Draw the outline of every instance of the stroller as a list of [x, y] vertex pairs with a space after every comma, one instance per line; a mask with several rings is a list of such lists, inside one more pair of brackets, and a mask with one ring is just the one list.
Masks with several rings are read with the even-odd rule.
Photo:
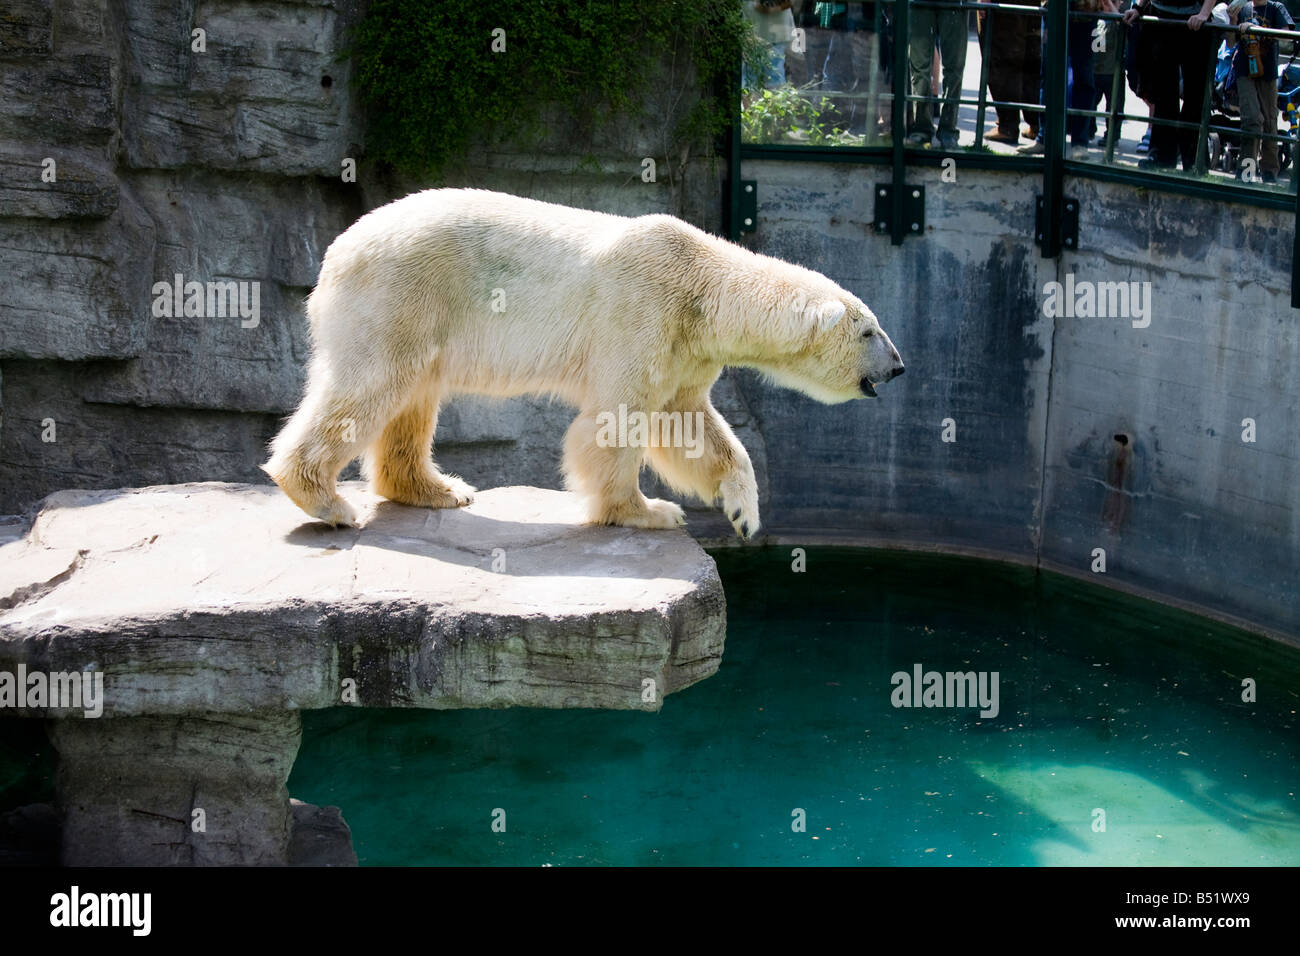
[[[1240, 165], [1241, 145], [1241, 123], [1237, 92], [1237, 78], [1232, 62], [1235, 48], [1224, 39], [1219, 48], [1211, 97], [1210, 126], [1225, 127], [1232, 131], [1211, 130], [1208, 135], [1210, 167], [1234, 174]], [[1286, 171], [1292, 162], [1297, 138], [1300, 134], [1300, 63], [1295, 62], [1300, 53], [1298, 48], [1288, 61], [1279, 67], [1277, 107], [1285, 118], [1286, 129], [1279, 127], [1279, 133], [1287, 137], [1279, 142], [1279, 169]]]
[[1226, 39], [1221, 42], [1217, 56], [1214, 80], [1211, 93], [1210, 126], [1231, 129], [1232, 133], [1211, 128], [1208, 134], [1209, 164], [1211, 169], [1220, 169], [1231, 174], [1235, 173], [1240, 162], [1241, 144], [1240, 128], [1241, 122], [1237, 91], [1237, 80], [1232, 58], [1237, 48]]
[[1287, 126], [1285, 130], [1279, 129], [1279, 133], [1285, 133], [1287, 139], [1279, 143], [1279, 161], [1281, 170], [1286, 170], [1294, 157], [1296, 141], [1300, 134], [1300, 65], [1296, 61], [1296, 57], [1300, 55], [1300, 47], [1297, 47], [1288, 62], [1280, 67], [1278, 85], [1278, 107], [1283, 115]]

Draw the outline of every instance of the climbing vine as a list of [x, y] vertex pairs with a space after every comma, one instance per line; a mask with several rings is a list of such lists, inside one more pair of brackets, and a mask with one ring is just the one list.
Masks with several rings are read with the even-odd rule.
[[541, 137], [543, 112], [553, 106], [587, 127], [617, 114], [639, 116], [652, 83], [666, 81], [704, 94], [680, 97], [686, 103], [667, 134], [669, 148], [717, 134], [729, 122], [728, 85], [751, 34], [747, 29], [737, 0], [371, 0], [354, 36], [352, 52], [356, 88], [367, 110], [367, 156], [407, 173], [432, 177], [477, 139]]

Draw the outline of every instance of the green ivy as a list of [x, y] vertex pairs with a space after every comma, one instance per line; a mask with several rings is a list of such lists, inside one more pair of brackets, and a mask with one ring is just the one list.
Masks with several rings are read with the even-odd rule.
[[[637, 116], [650, 85], [664, 68], [691, 64], [694, 76], [668, 78], [704, 93], [669, 132], [671, 144], [714, 136], [729, 123], [732, 83], [742, 52], [753, 44], [737, 0], [371, 0], [354, 36], [352, 52], [356, 88], [367, 111], [367, 157], [414, 175], [433, 176], [480, 137], [488, 141], [507, 133], [515, 140], [539, 133], [543, 107], [558, 106], [579, 124], [598, 122], [615, 113]], [[492, 52], [496, 30], [504, 31], [504, 52]]]

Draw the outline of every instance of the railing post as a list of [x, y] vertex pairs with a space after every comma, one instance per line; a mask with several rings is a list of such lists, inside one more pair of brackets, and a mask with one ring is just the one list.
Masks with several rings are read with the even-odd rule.
[[1128, 30], [1122, 24], [1118, 32], [1119, 41], [1116, 53], [1117, 61], [1108, 102], [1109, 110], [1105, 151], [1105, 162], [1109, 164], [1113, 163], [1115, 146], [1119, 135], [1116, 126], [1117, 109], [1116, 101], [1126, 79], [1125, 61]]
[[876, 48], [870, 59], [871, 67], [867, 90], [867, 117], [865, 121], [864, 145], [869, 145], [879, 142], [879, 132], [877, 128], [877, 121], [879, 110], [880, 86], [880, 76], [882, 63], [883, 37], [882, 27], [884, 22], [883, 5], [877, 2], [874, 6], [874, 18], [872, 39]]
[[906, 178], [904, 143], [907, 134], [906, 111], [907, 95], [910, 91], [909, 51], [910, 47], [909, 24], [909, 0], [895, 0], [894, 94], [892, 114], [893, 135], [892, 140], [892, 208], [891, 241], [893, 245], [901, 245], [908, 233], [904, 200], [904, 190]]
[[[1300, 309], [1300, 190], [1296, 191], [1296, 205], [1293, 226], [1293, 254], [1291, 268], [1291, 305], [1293, 309]], [[1293, 154], [1292, 162], [1294, 166], [1300, 159]]]
[[742, 126], [741, 116], [742, 106], [741, 90], [742, 78], [741, 67], [738, 63], [728, 94], [731, 105], [730, 113], [732, 120], [729, 131], [728, 152], [728, 200], [726, 221], [725, 225], [730, 241], [735, 242], [740, 239], [741, 161]]
[[[994, 11], [987, 11], [984, 20], [985, 30], [979, 34], [980, 38], [981, 59], [979, 97], [975, 133], [974, 148], [978, 149], [983, 145], [983, 141], [987, 103], [988, 67], [993, 40], [994, 22]], [[1020, 125], [1017, 118], [1017, 130]], [[979, 21], [977, 12], [977, 26]]]
[[1045, 131], [1042, 225], [1040, 236], [1041, 253], [1044, 258], [1056, 258], [1060, 253], [1061, 198], [1063, 193], [1063, 161], [1066, 127], [1066, 101], [1067, 67], [1065, 56], [1068, 24], [1069, 0], [1048, 0], [1045, 24], [1047, 31], [1046, 53], [1044, 62], [1045, 110], [1042, 120]]

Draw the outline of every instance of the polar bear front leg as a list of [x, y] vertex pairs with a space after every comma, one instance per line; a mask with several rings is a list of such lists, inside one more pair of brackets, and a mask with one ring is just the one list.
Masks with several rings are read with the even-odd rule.
[[572, 423], [565, 436], [563, 464], [567, 488], [585, 498], [590, 523], [654, 529], [671, 529], [685, 524], [685, 513], [676, 503], [658, 499], [648, 499], [639, 491], [638, 478], [644, 459], [645, 449], [601, 445], [597, 440], [599, 429], [595, 413], [583, 412]]
[[710, 504], [720, 497], [724, 511], [738, 534], [745, 539], [753, 538], [760, 526], [757, 482], [749, 456], [729, 425], [711, 404], [706, 394], [695, 401], [675, 403], [670, 410], [682, 415], [681, 442], [668, 446], [651, 446], [647, 457], [652, 468], [675, 490], [693, 495]]

